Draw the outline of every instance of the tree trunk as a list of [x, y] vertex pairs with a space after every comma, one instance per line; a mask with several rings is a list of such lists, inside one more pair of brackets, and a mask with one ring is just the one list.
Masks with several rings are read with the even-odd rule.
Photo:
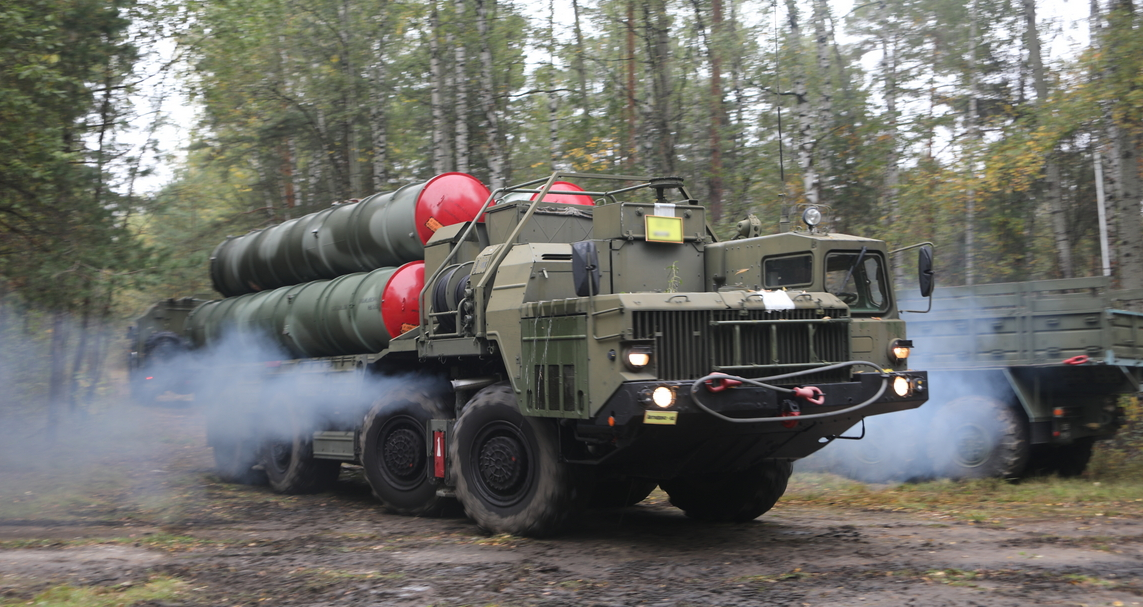
[[478, 33], [480, 38], [481, 77], [480, 96], [489, 149], [488, 161], [489, 165], [491, 186], [493, 190], [504, 187], [507, 177], [507, 161], [501, 141], [499, 110], [494, 96], [495, 92], [493, 77], [493, 61], [490, 43], [489, 22], [489, 4], [495, 0], [476, 0]]
[[826, 203], [832, 202], [825, 194], [830, 191], [831, 171], [830, 155], [822, 152], [822, 144], [829, 135], [833, 123], [832, 106], [832, 74], [830, 56], [830, 42], [827, 25], [829, 10], [826, 0], [814, 0], [813, 7], [814, 32], [817, 68], [821, 82], [816, 102], [815, 123], [812, 131], [814, 143], [813, 148], [815, 171], [818, 177], [817, 184], [817, 198], [819, 202]]
[[69, 415], [74, 415], [77, 410], [77, 397], [79, 390], [79, 376], [85, 361], [88, 342], [91, 301], [91, 297], [87, 297], [83, 300], [79, 329], [79, 340], [72, 363], [72, 369], [67, 381], [66, 397]]
[[572, 65], [577, 77], [579, 104], [585, 125], [590, 123], [590, 107], [587, 94], [587, 80], [584, 59], [584, 43], [581, 29], [580, 12], [578, 0], [572, 0], [572, 4], [574, 20], [574, 31], [576, 47], [574, 52]]
[[[1045, 187], [1047, 194], [1046, 202], [1051, 216], [1055, 243], [1060, 272], [1064, 278], [1075, 277], [1067, 219], [1062, 197], [1059, 168], [1054, 151], [1048, 154], [1045, 165]], [[1036, 22], [1035, 0], [1022, 0], [1026, 25], [1025, 36], [1029, 63], [1037, 96], [1037, 105], [1042, 106], [1048, 101], [1048, 91]]]
[[[905, 236], [901, 224], [902, 215], [898, 193], [899, 179], [899, 133], [897, 100], [899, 94], [897, 72], [897, 52], [899, 40], [894, 17], [887, 9], [887, 5], [883, 4], [881, 8], [880, 27], [882, 33], [881, 42], [883, 52], [882, 71], [884, 82], [883, 94], [886, 106], [886, 125], [883, 135], [887, 144], [886, 167], [882, 185], [883, 191], [883, 207], [894, 235]], [[894, 281], [898, 288], [902, 288], [905, 283], [905, 252], [899, 252], [893, 257]]]
[[[968, 59], [968, 70], [970, 85], [969, 109], [965, 120], [968, 137], [968, 143], [965, 149], [966, 176], [970, 184], [976, 183], [975, 168], [975, 147], [980, 139], [978, 120], [978, 106], [979, 88], [977, 72], [977, 45], [978, 29], [976, 3], [972, 2], [969, 9], [970, 28]], [[975, 215], [976, 197], [975, 188], [971, 184], [966, 194], [964, 245], [965, 257], [965, 285], [975, 284]]]
[[791, 44], [794, 50], [793, 91], [796, 101], [797, 128], [795, 134], [799, 167], [802, 172], [804, 195], [809, 203], [816, 204], [820, 202], [820, 183], [814, 162], [814, 118], [807, 92], [805, 71], [799, 58], [802, 53], [801, 34], [796, 0], [786, 0]]
[[712, 0], [712, 18], [711, 35], [708, 41], [708, 51], [711, 69], [710, 86], [711, 105], [710, 144], [711, 169], [710, 182], [710, 205], [712, 221], [717, 223], [723, 217], [723, 174], [721, 133], [723, 126], [724, 109], [723, 104], [723, 93], [721, 81], [721, 62], [720, 49], [722, 45], [723, 13], [721, 0]]
[[382, 192], [389, 191], [390, 176], [388, 169], [388, 110], [390, 94], [388, 86], [388, 62], [384, 56], [385, 46], [382, 42], [372, 69], [374, 92], [370, 105], [370, 125], [373, 153], [372, 157], [373, 165], [373, 188], [375, 192]]
[[663, 0], [643, 0], [644, 38], [647, 54], [648, 79], [651, 83], [651, 95], [644, 107], [644, 127], [641, 131], [642, 137], [641, 146], [647, 171], [652, 175], [673, 175], [675, 171], [673, 132], [671, 121], [671, 104], [672, 86], [670, 74], [670, 42], [669, 17]]
[[62, 409], [65, 403], [67, 354], [66, 345], [68, 340], [67, 329], [67, 314], [62, 311], [52, 312], [52, 335], [50, 343], [50, 362], [47, 422], [47, 433], [50, 441], [54, 441], [57, 435]]
[[[466, 46], [463, 39], [455, 42], [454, 51], [454, 85], [455, 105], [454, 138], [455, 144], [456, 170], [465, 173], [469, 172], [470, 156], [468, 138], [468, 116], [467, 61]], [[467, 19], [466, 0], [455, 0], [455, 16], [458, 29], [462, 28]]]
[[628, 169], [633, 168], [637, 163], [636, 124], [636, 55], [635, 32], [635, 0], [628, 0], [627, 4], [626, 25], [626, 103], [625, 107], [626, 129], [625, 156]]
[[429, 37], [430, 59], [430, 101], [432, 117], [432, 143], [433, 171], [437, 174], [449, 171], [448, 165], [449, 153], [446, 136], [446, 120], [443, 103], [444, 85], [445, 77], [441, 57], [441, 52], [439, 39], [440, 31], [440, 18], [435, 0], [430, 3], [430, 26]]

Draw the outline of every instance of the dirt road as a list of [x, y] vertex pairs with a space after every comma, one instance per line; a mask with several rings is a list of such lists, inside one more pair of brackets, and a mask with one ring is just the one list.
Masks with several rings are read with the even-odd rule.
[[[577, 605], [850, 605], [1143, 605], [1143, 519], [1126, 516], [1040, 516], [978, 524], [930, 515], [869, 511], [845, 507], [779, 503], [772, 512], [745, 526], [693, 523], [669, 505], [661, 491], [632, 509], [592, 512], [571, 532], [555, 539], [537, 540], [485, 535], [466, 518], [418, 519], [385, 514], [372, 499], [359, 471], [347, 467], [335, 492], [313, 496], [280, 497], [263, 488], [221, 484], [214, 478], [191, 411], [160, 412], [183, 429], [184, 444], [167, 437], [166, 456], [134, 466], [127, 482], [64, 508], [41, 508], [42, 514], [0, 518], [0, 604], [24, 604], [44, 589], [64, 583], [124, 593], [156, 579], [181, 580], [178, 593], [142, 605]], [[9, 475], [2, 497], [9, 505], [32, 493], [11, 490], [28, 478]]]

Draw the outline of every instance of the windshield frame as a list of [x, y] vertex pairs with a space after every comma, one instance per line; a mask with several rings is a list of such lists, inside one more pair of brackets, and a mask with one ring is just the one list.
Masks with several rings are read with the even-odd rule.
[[[887, 313], [892, 307], [892, 290], [888, 282], [887, 265], [883, 253], [875, 250], [866, 250], [863, 256], [861, 250], [835, 249], [825, 253], [822, 265], [822, 282], [823, 290], [836, 295], [839, 291], [830, 289], [830, 273], [840, 273], [839, 280], [848, 272], [861, 255], [861, 263], [852, 267], [852, 274], [850, 278], [857, 290], [857, 301], [846, 302], [850, 308], [851, 314], [876, 316]], [[831, 260], [843, 255], [851, 260], [850, 264], [840, 269], [830, 270]], [[867, 271], [868, 265], [871, 261], [876, 263], [875, 270], [879, 275], [875, 277], [876, 282], [870, 280]], [[876, 291], [881, 295], [880, 305], [875, 305], [872, 297], [874, 284], [878, 285]], [[859, 302], [867, 305], [858, 307]]]

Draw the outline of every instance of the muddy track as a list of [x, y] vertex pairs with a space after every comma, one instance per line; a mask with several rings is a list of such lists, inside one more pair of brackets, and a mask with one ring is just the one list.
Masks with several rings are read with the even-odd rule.
[[661, 491], [634, 508], [590, 512], [568, 534], [543, 541], [485, 534], [465, 518], [427, 519], [388, 515], [376, 505], [358, 470], [346, 467], [335, 491], [314, 496], [280, 497], [261, 487], [225, 486], [211, 474], [206, 448], [186, 448], [137, 477], [135, 486], [150, 486], [178, 477], [179, 507], [158, 517], [142, 512], [85, 512], [81, 518], [0, 519], [0, 603], [23, 603], [48, 586], [62, 583], [127, 587], [162, 574], [189, 582], [177, 601], [152, 605], [597, 605], [1130, 605], [1143, 603], [1143, 521], [1132, 519], [1023, 518], [998, 524], [976, 524], [922, 515], [866, 511], [838, 506], [808, 508], [782, 505], [749, 525], [716, 525], [693, 522], [669, 505]]

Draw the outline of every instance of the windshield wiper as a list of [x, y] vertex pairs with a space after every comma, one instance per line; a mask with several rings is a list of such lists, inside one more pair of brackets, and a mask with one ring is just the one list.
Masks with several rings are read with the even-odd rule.
[[855, 261], [849, 269], [846, 276], [841, 285], [841, 289], [844, 290], [849, 280], [852, 276], [854, 271], [862, 261], [867, 251], [867, 247], [863, 245]]

